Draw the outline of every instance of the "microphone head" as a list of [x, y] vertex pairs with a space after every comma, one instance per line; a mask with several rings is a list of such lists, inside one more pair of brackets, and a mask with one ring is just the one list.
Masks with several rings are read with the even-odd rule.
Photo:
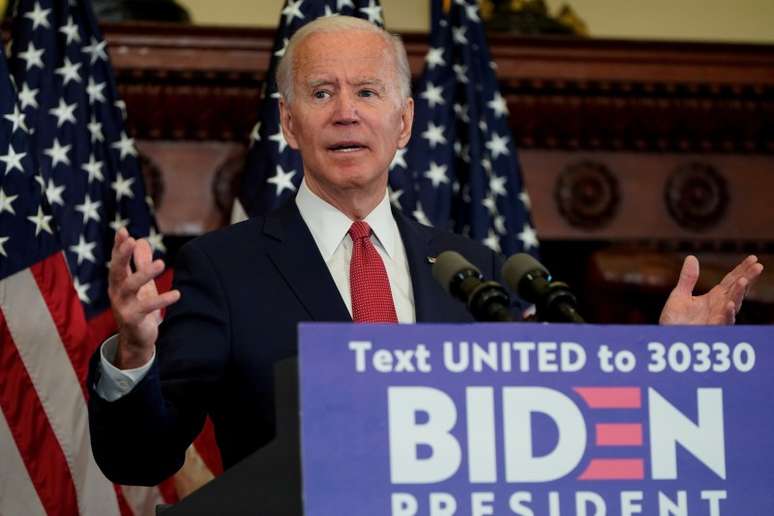
[[523, 289], [519, 289], [522, 280], [527, 274], [536, 272], [546, 278], [550, 277], [550, 273], [543, 265], [530, 255], [525, 253], [517, 253], [508, 258], [502, 268], [502, 275], [507, 285], [512, 291], [517, 293], [527, 301], [531, 300], [523, 295]]
[[478, 268], [473, 265], [460, 254], [454, 251], [444, 251], [437, 256], [435, 262], [432, 267], [432, 274], [434, 278], [444, 289], [448, 293], [452, 294], [451, 290], [454, 278], [460, 273], [467, 270], [475, 271], [479, 275], [481, 274]]

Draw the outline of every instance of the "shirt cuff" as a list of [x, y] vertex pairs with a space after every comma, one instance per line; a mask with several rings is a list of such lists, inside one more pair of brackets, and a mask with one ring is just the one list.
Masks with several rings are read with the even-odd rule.
[[113, 335], [103, 343], [100, 350], [101, 374], [95, 389], [98, 395], [107, 401], [114, 401], [128, 394], [134, 387], [138, 383], [144, 378], [151, 367], [155, 358], [155, 348], [151, 359], [145, 364], [136, 368], [123, 370], [116, 367], [112, 363], [116, 356], [118, 341], [118, 335]]

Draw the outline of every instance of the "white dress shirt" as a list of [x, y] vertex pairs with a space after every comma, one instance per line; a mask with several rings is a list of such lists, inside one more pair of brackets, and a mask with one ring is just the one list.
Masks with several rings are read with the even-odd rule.
[[[303, 180], [295, 201], [303, 219], [309, 229], [348, 310], [352, 314], [349, 268], [353, 244], [348, 232], [353, 220], [313, 193]], [[371, 240], [384, 263], [391, 289], [399, 323], [414, 323], [415, 319], [413, 292], [406, 253], [399, 231], [391, 210], [388, 193], [386, 191], [384, 198], [363, 220], [369, 225], [372, 231]]]
[[[302, 180], [296, 199], [298, 209], [314, 240], [348, 310], [352, 315], [349, 268], [352, 251], [352, 240], [347, 234], [353, 221], [347, 216], [312, 192]], [[390, 206], [389, 196], [386, 191], [384, 198], [365, 219], [372, 231], [371, 240], [384, 263], [391, 289], [397, 316], [400, 323], [415, 323], [414, 297], [406, 252]], [[104, 400], [113, 401], [127, 394], [147, 373], [155, 358], [155, 353], [145, 365], [134, 369], [122, 370], [112, 365], [117, 349], [117, 334], [104, 342], [101, 348], [101, 359], [102, 373], [95, 390]]]

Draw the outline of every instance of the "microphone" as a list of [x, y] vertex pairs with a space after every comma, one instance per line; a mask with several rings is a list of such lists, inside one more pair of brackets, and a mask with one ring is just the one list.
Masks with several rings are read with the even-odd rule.
[[502, 275], [506, 283], [512, 291], [517, 292], [520, 297], [536, 306], [538, 320], [546, 322], [563, 322], [582, 323], [586, 321], [576, 312], [577, 301], [566, 283], [553, 280], [548, 270], [539, 262], [530, 255], [523, 253], [519, 253], [508, 258], [502, 269]]
[[510, 312], [510, 298], [507, 292], [499, 283], [492, 281], [484, 281], [481, 272], [461, 255], [453, 251], [445, 251], [438, 255], [432, 269], [433, 276], [449, 294], [465, 303], [468, 309], [477, 321], [502, 322], [515, 320]]

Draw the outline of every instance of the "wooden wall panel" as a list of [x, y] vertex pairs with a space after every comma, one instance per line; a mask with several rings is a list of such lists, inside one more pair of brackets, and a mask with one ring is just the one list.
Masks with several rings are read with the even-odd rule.
[[[744, 252], [758, 252], [774, 271], [774, 119], [774, 45], [742, 45], [493, 36], [489, 44], [507, 106], [546, 262], [556, 275], [578, 287], [589, 318], [600, 322], [653, 322], [686, 252], [700, 253], [711, 278]], [[147, 159], [147, 178], [154, 187], [160, 225], [165, 232], [182, 238], [226, 225], [250, 130], [256, 122], [260, 96], [272, 50], [272, 30], [146, 25], [104, 26], [122, 95], [129, 111], [129, 128]], [[756, 287], [741, 321], [774, 322], [774, 283], [767, 278]], [[404, 38], [415, 77], [421, 72], [427, 47], [425, 34], [405, 34]]]
[[[527, 149], [519, 152], [525, 183], [534, 200], [532, 212], [541, 237], [553, 239], [585, 239], [619, 241], [629, 239], [719, 241], [728, 239], [739, 241], [774, 241], [774, 192], [760, 185], [774, 185], [774, 171], [771, 157], [760, 155], [648, 153]], [[586, 193], [580, 192], [576, 194], [577, 209], [587, 208], [588, 225], [584, 226], [582, 220], [577, 221], [562, 208], [566, 201], [557, 199], [561, 194], [560, 184], [563, 177], [568, 181], [567, 188], [587, 189]], [[593, 169], [598, 166], [606, 171], [610, 185], [601, 185], [594, 181], [603, 182], [590, 172], [588, 178], [568, 178], [573, 170], [584, 166]], [[675, 182], [676, 174], [688, 167], [698, 167], [699, 171], [694, 179], [699, 184], [679, 184]], [[725, 186], [702, 183], [701, 166], [712, 166]], [[681, 200], [690, 204], [681, 208], [687, 213], [670, 213], [670, 204], [680, 204]], [[691, 211], [695, 211], [696, 225], [690, 225]], [[710, 215], [714, 209], [719, 212], [715, 223]], [[687, 199], [675, 200], [676, 195]]]

